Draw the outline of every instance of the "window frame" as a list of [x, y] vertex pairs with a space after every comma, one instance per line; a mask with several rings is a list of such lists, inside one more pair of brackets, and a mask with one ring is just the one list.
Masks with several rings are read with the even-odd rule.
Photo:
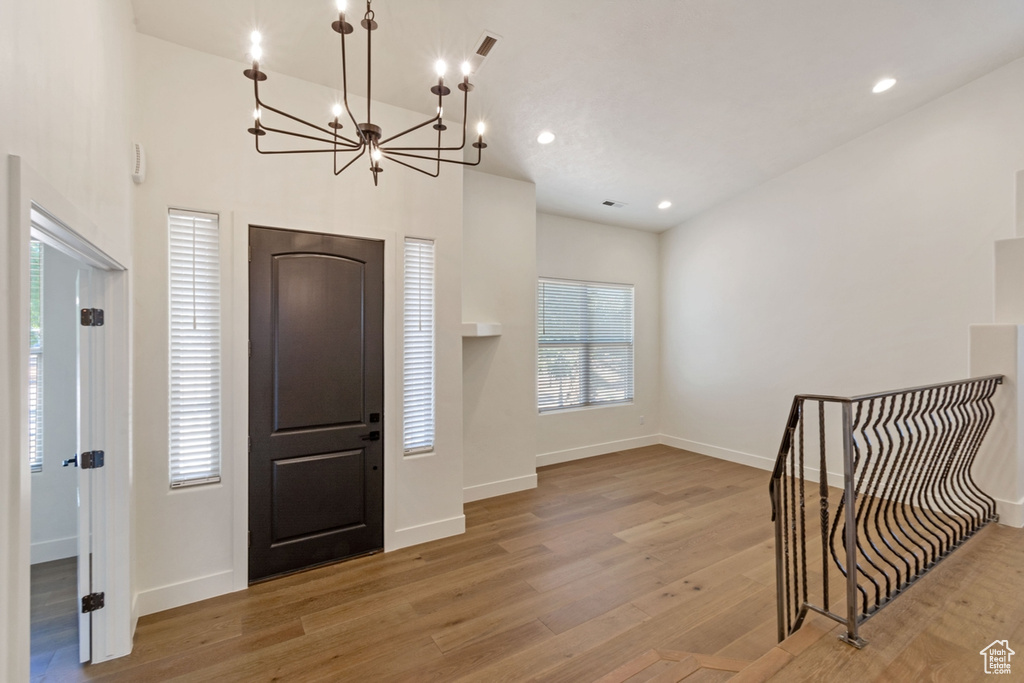
[[[617, 283], [549, 277], [538, 277], [537, 294], [537, 408], [539, 415], [633, 404], [635, 397], [635, 284]], [[555, 348], [580, 349], [581, 358], [578, 364], [568, 365], [569, 371], [578, 370], [579, 379], [570, 378], [570, 387], [564, 393], [578, 393], [578, 400], [567, 400], [564, 394], [555, 401], [548, 395], [552, 390], [552, 378], [545, 375], [545, 350]], [[615, 359], [613, 354], [603, 354], [614, 364], [615, 360], [625, 363], [621, 399], [602, 400], [595, 397], [596, 375], [599, 369], [600, 357], [595, 351], [601, 349], [607, 350], [625, 346], [629, 350]], [[563, 337], [560, 341], [544, 340], [547, 308], [564, 308], [572, 304], [583, 305], [578, 328], [563, 329], [560, 335], [552, 332], [551, 336]], [[607, 324], [614, 316], [603, 319], [591, 311], [591, 305], [602, 297], [613, 300], [617, 294], [629, 293], [619, 303], [628, 303], [628, 325]], [[546, 285], [580, 290], [579, 300], [573, 303], [569, 295], [548, 298]], [[604, 340], [596, 338], [595, 327], [603, 327]], [[573, 383], [578, 383], [578, 388], [572, 388]], [[572, 339], [574, 332], [578, 338]]]
[[[434, 452], [436, 444], [436, 355], [436, 316], [437, 310], [436, 283], [437, 252], [435, 239], [406, 236], [403, 241], [402, 352], [403, 424], [403, 456], [423, 455]], [[410, 336], [410, 326], [417, 324], [419, 335]], [[420, 377], [415, 381], [410, 378], [414, 367]], [[410, 318], [410, 308], [416, 308], [416, 315]], [[428, 329], [422, 329], [425, 317]]]
[[[223, 395], [225, 379], [223, 301], [223, 276], [219, 214], [171, 207], [168, 211], [168, 277], [168, 477], [171, 490], [220, 483], [223, 471], [224, 427]], [[198, 416], [201, 425], [192, 440], [203, 442], [205, 430], [209, 436], [209, 443], [183, 448], [182, 443], [185, 439], [181, 430], [183, 403], [175, 400], [176, 388], [192, 370], [181, 370], [188, 364], [182, 354], [184, 348], [191, 348], [193, 362], [198, 352], [209, 351], [213, 357], [205, 366], [210, 377], [206, 378], [206, 392], [199, 391], [198, 401], [210, 400], [207, 417]], [[175, 307], [189, 304], [187, 295], [176, 300], [175, 283], [182, 281], [175, 276], [175, 261], [192, 257], [193, 261], [192, 300], [194, 330], [198, 332], [198, 316], [205, 314], [205, 337], [189, 335], [186, 327], [175, 327]], [[175, 246], [175, 231], [185, 229], [175, 226], [175, 220], [185, 221], [192, 219], [192, 253], [185, 248]], [[204, 256], [200, 261], [195, 260], [200, 246], [197, 221], [207, 223], [202, 238]], [[200, 288], [196, 276], [200, 262], [204, 270], [204, 283]], [[191, 376], [192, 384], [204, 385], [202, 373]], [[202, 307], [198, 305], [200, 289], [207, 300]], [[189, 459], [194, 461], [192, 474], [187, 473]], [[195, 367], [203, 367], [203, 360], [191, 363]]]

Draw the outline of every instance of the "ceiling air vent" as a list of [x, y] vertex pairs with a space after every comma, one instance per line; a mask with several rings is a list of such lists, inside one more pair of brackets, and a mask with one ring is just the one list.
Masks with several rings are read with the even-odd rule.
[[470, 58], [470, 62], [474, 73], [478, 72], [485, 60], [491, 52], [501, 37], [501, 36], [490, 31], [485, 30], [477, 42], [478, 46]]
[[493, 47], [497, 42], [497, 37], [489, 34], [485, 33], [481, 42], [475, 53], [483, 58], [487, 57]]
[[624, 207], [627, 203], [611, 200], [606, 200], [601, 203], [605, 206], [609, 207], [620, 208]]

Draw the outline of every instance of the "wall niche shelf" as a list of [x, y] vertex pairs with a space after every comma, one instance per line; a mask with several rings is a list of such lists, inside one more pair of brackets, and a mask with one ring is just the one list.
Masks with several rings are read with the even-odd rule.
[[462, 338], [495, 337], [502, 335], [502, 327], [501, 323], [464, 322], [462, 325]]

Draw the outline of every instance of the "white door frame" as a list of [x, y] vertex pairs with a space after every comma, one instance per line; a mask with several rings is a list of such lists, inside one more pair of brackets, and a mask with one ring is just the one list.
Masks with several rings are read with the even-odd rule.
[[384, 473], [384, 552], [399, 548], [393, 529], [398, 497], [396, 473], [402, 457], [401, 418], [386, 416], [401, 416], [400, 392], [389, 390], [397, 383], [396, 368], [402, 368], [401, 348], [398, 342], [401, 306], [394, 273], [401, 272], [398, 260], [401, 256], [396, 231], [356, 225], [346, 225], [342, 231], [333, 222], [314, 215], [280, 215], [274, 212], [261, 211], [257, 213], [237, 212], [220, 214], [222, 235], [229, 230], [226, 219], [230, 214], [232, 243], [226, 249], [223, 240], [222, 270], [225, 297], [223, 311], [232, 311], [230, 318], [223, 318], [222, 356], [231, 360], [224, 363], [225, 373], [223, 380], [225, 410], [223, 417], [225, 426], [230, 425], [230, 436], [225, 437], [225, 453], [234, 452], [229, 464], [234, 478], [233, 563], [233, 590], [245, 590], [248, 586], [248, 451], [249, 383], [248, 347], [249, 325], [249, 272], [248, 249], [250, 225], [379, 240], [384, 240], [384, 399], [385, 426]]
[[108, 371], [104, 420], [106, 463], [102, 475], [94, 480], [93, 533], [94, 557], [94, 585], [106, 593], [106, 607], [93, 615], [93, 663], [129, 654], [134, 626], [130, 549], [131, 452], [130, 447], [130, 295], [127, 269], [80, 235], [99, 233], [92, 222], [17, 156], [8, 156], [9, 185], [7, 263], [7, 356], [3, 363], [9, 370], [7, 423], [0, 425], [7, 433], [8, 450], [0, 458], [0, 494], [11, 494], [0, 518], [0, 540], [4, 551], [0, 560], [0, 609], [0, 654], [0, 680], [28, 680], [30, 667], [30, 553], [31, 487], [28, 460], [28, 378], [29, 242], [33, 234], [33, 207], [47, 217], [35, 231], [44, 241], [101, 270], [106, 309], [104, 354]]

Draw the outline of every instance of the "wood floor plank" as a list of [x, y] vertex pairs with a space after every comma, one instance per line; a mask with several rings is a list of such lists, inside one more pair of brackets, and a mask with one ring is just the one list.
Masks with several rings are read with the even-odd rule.
[[[47, 668], [55, 680], [164, 681], [536, 681], [574, 683], [598, 680], [655, 649], [732, 663], [779, 651], [764, 673], [794, 656], [774, 646], [774, 550], [765, 472], [663, 446], [652, 446], [539, 469], [537, 489], [466, 504], [467, 530], [463, 535], [280, 578], [238, 592], [140, 619], [132, 656], [95, 666], [77, 667], [68, 648], [40, 655], [32, 672]], [[998, 637], [1024, 640], [1024, 609], [1007, 608], [999, 585], [1014, 596], [1024, 594], [1024, 574], [1010, 576], [1008, 582], [971, 572], [978, 564], [1024, 567], [1021, 534], [985, 531], [955, 554], [913, 588], [865, 625], [868, 659], [827, 635], [808, 645], [776, 680], [855, 680], [853, 665], [865, 681], [887, 676], [937, 677], [963, 673], [966, 647], [948, 634], [959, 625], [974, 634], [1000, 630], [977, 649]], [[654, 662], [629, 676], [673, 678], [683, 655]], [[39, 579], [39, 605], [60, 603], [56, 573], [47, 570]], [[733, 671], [695, 670], [685, 680], [719, 681]], [[808, 576], [813, 581], [822, 571], [812, 545]], [[842, 609], [842, 585], [832, 581], [833, 610]], [[924, 620], [931, 625], [899, 630], [897, 624]], [[816, 652], [821, 661], [807, 665], [802, 658]], [[918, 591], [931, 581], [936, 591]]]
[[878, 681], [901, 680], [958, 681], [983, 679], [981, 650], [995, 639], [1010, 639], [1011, 647], [1024, 638], [1024, 602], [1018, 598], [1024, 594], [1024, 530], [991, 525], [965, 544], [860, 628], [860, 633], [869, 643], [863, 650], [857, 650], [838, 641], [833, 633], [812, 643], [771, 680], [785, 682], [828, 680], [833, 681]]

